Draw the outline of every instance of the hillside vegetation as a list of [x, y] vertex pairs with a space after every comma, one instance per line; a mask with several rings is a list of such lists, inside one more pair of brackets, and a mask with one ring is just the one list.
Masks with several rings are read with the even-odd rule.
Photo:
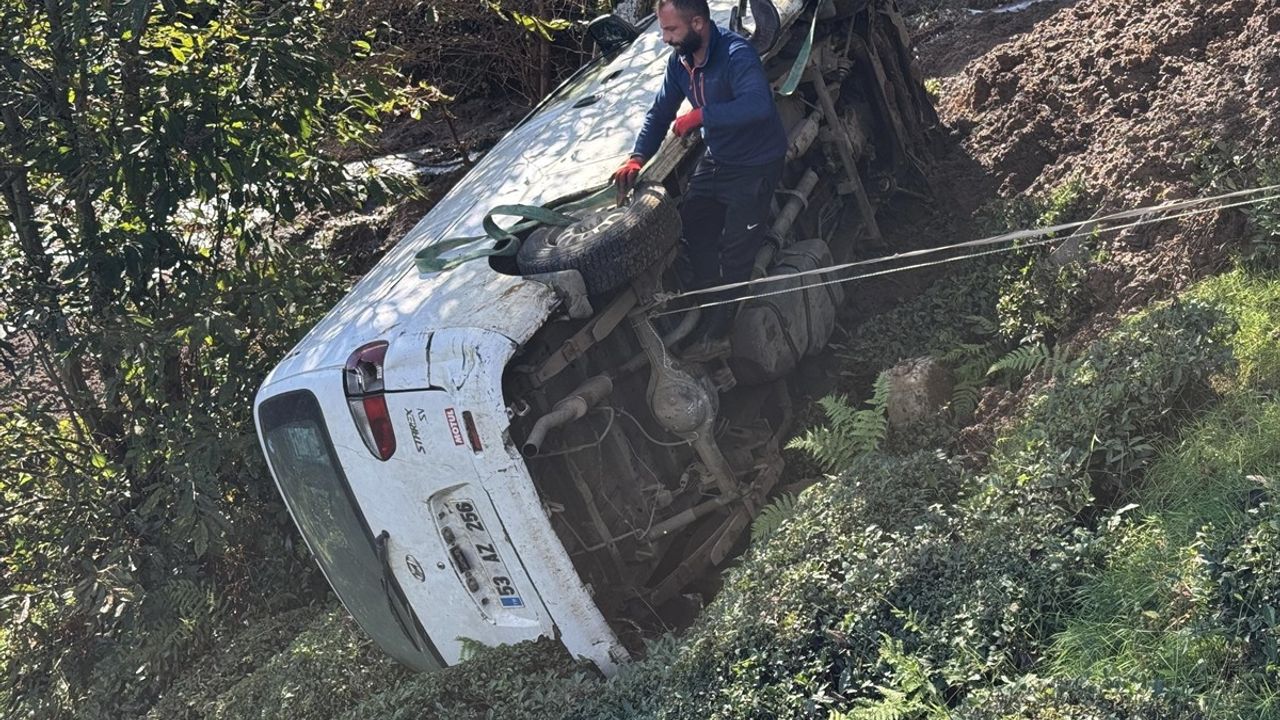
[[[1237, 720], [1280, 717], [1280, 234], [1280, 200], [1088, 238], [1067, 254], [1029, 250], [954, 267], [899, 303], [849, 304], [831, 362], [836, 391], [816, 405], [787, 457], [805, 490], [775, 498], [715, 597], [686, 632], [654, 640], [646, 655], [609, 680], [550, 641], [476, 650], [470, 662], [434, 674], [414, 675], [383, 656], [335, 601], [292, 527], [258, 452], [249, 409], [261, 377], [336, 299], [405, 218], [420, 212], [451, 178], [423, 187], [405, 178], [346, 172], [344, 162], [429, 139], [455, 149], [472, 141], [452, 113], [472, 112], [477, 127], [499, 107], [526, 106], [578, 60], [585, 4], [258, 3], [0, 2], [0, 197], [0, 561], [0, 704], [7, 717], [73, 719], [697, 719]], [[1050, 0], [1018, 13], [972, 14], [953, 2], [918, 3], [914, 20], [943, 119], [934, 173], [936, 211], [896, 232], [929, 234], [928, 244], [1071, 220], [1136, 203], [1280, 183], [1280, 6], [1273, 0]], [[879, 374], [904, 358], [936, 357], [957, 380], [949, 407], [915, 428], [886, 428]], [[351, 220], [379, 230], [354, 264], [334, 248], [333, 226]], [[887, 220], [922, 214], [915, 207], [889, 209]], [[504, 48], [481, 63], [478, 46]]]
[[1277, 514], [1275, 479], [1280, 471], [1280, 419], [1275, 401], [1280, 365], [1272, 335], [1280, 316], [1280, 273], [1244, 267], [1198, 285], [1185, 296], [1135, 316], [1041, 379], [980, 468], [926, 447], [871, 452], [805, 491], [783, 519], [732, 568], [724, 590], [685, 636], [655, 643], [648, 657], [607, 682], [548, 643], [481, 651], [472, 663], [431, 675], [410, 676], [378, 656], [337, 609], [298, 616], [297, 635], [278, 655], [254, 649], [252, 637], [269, 629], [246, 630], [184, 677], [152, 711], [152, 717], [619, 718], [889, 717], [898, 718], [1259, 718], [1275, 711]]

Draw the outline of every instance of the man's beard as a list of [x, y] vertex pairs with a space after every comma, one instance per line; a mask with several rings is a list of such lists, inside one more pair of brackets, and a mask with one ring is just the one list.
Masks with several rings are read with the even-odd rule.
[[682, 54], [689, 56], [693, 55], [702, 48], [703, 43], [700, 34], [690, 31], [684, 39], [676, 44], [676, 49]]

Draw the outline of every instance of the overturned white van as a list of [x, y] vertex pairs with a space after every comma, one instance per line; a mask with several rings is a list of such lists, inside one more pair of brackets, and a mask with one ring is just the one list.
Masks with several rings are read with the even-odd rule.
[[[727, 558], [782, 473], [780, 449], [791, 417], [788, 376], [802, 357], [824, 348], [832, 329], [839, 286], [809, 287], [748, 302], [737, 315], [730, 346], [713, 357], [681, 358], [678, 344], [696, 323], [697, 311], [654, 317], [654, 298], [678, 288], [679, 201], [699, 148], [670, 139], [648, 164], [633, 202], [581, 212], [572, 226], [531, 229], [517, 254], [476, 259], [442, 271], [420, 269], [414, 256], [446, 238], [482, 234], [489, 209], [504, 204], [559, 206], [602, 183], [627, 155], [662, 75], [668, 52], [653, 24], [607, 19], [593, 25], [603, 51], [530, 114], [440, 201], [273, 370], [257, 395], [256, 420], [266, 458], [289, 510], [332, 587], [359, 624], [391, 655], [415, 669], [458, 663], [468, 640], [494, 646], [548, 635], [608, 672], [689, 607], [686, 589]], [[934, 116], [912, 64], [907, 35], [891, 0], [757, 1], [743, 6], [712, 2], [717, 23], [751, 33], [776, 87], [793, 90], [777, 102], [792, 143], [774, 210], [773, 241], [756, 263], [760, 274], [785, 274], [850, 259], [860, 243], [879, 241], [874, 208], [902, 188], [924, 193], [918, 149]]]

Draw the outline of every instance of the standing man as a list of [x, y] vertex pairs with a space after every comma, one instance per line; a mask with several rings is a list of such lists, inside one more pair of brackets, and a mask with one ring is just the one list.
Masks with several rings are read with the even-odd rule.
[[[765, 238], [773, 192], [781, 173], [788, 142], [759, 55], [745, 38], [713, 24], [706, 0], [658, 0], [656, 13], [663, 41], [674, 48], [662, 83], [627, 162], [612, 175], [621, 199], [634, 185], [644, 163], [656, 153], [669, 125], [678, 137], [701, 131], [706, 149], [692, 177], [681, 210], [684, 239], [696, 289], [749, 279], [756, 255]], [[728, 334], [736, 305], [729, 304], [706, 309], [701, 324], [707, 339], [714, 342]], [[676, 117], [682, 101], [687, 98], [693, 109]]]

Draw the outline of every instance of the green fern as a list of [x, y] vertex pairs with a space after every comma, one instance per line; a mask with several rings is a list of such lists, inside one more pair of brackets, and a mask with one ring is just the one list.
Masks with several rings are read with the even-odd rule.
[[461, 646], [459, 657], [459, 662], [464, 662], [474, 658], [480, 652], [484, 650], [488, 647], [484, 643], [472, 638], [465, 636], [457, 636], [456, 639], [460, 642]]
[[1020, 379], [1038, 370], [1050, 376], [1060, 367], [1070, 361], [1069, 353], [1060, 344], [1052, 349], [1041, 343], [1016, 348], [992, 364], [986, 374], [990, 376], [1006, 371]]
[[877, 377], [873, 384], [873, 397], [868, 401], [872, 409], [882, 414], [886, 411], [890, 391], [889, 376], [888, 371], [882, 371]]
[[966, 417], [976, 410], [980, 396], [980, 391], [987, 378], [987, 370], [996, 358], [990, 345], [983, 343], [961, 343], [940, 357], [940, 361], [952, 368], [955, 380], [951, 401], [951, 411], [957, 417]]
[[809, 429], [802, 435], [792, 440], [786, 447], [807, 452], [821, 465], [829, 471], [838, 472], [844, 469], [856, 458], [879, 448], [888, 430], [886, 410], [889, 392], [888, 372], [881, 372], [873, 386], [873, 393], [865, 409], [855, 409], [845, 396], [827, 396], [818, 401], [829, 420], [826, 426]]
[[967, 417], [976, 411], [980, 398], [980, 392], [981, 386], [971, 381], [969, 382], [957, 382], [952, 393], [950, 407], [956, 417]]
[[794, 514], [798, 499], [796, 495], [788, 493], [780, 496], [763, 508], [752, 524], [751, 537], [753, 543], [762, 542], [776, 532], [786, 520]]
[[1016, 348], [1005, 355], [991, 365], [986, 374], [990, 376], [1002, 372], [1008, 371], [1023, 376], [1038, 368], [1050, 358], [1050, 351], [1042, 342], [1032, 345], [1026, 345]]
[[948, 366], [957, 367], [970, 362], [977, 358], [985, 358], [990, 356], [990, 350], [988, 344], [978, 343], [962, 343], [942, 355], [939, 359]]
[[884, 635], [880, 650], [880, 660], [890, 668], [893, 680], [891, 685], [876, 685], [880, 698], [859, 700], [851, 711], [837, 716], [843, 720], [943, 720], [949, 716], [945, 700], [931, 679], [929, 669], [921, 659], [906, 653], [901, 640]]

